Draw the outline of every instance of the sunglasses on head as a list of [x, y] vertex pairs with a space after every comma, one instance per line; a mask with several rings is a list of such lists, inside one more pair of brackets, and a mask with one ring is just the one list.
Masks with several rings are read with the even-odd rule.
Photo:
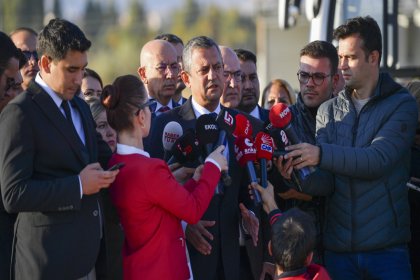
[[22, 52], [25, 56], [28, 61], [32, 58], [30, 57], [33, 57], [35, 61], [36, 60], [37, 62], [38, 58], [38, 55], [36, 51], [22, 51]]

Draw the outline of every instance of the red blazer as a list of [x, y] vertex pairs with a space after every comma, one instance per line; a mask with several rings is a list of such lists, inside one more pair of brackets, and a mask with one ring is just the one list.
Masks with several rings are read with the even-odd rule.
[[189, 271], [187, 266], [185, 240], [180, 221], [183, 220], [192, 224], [197, 223], [205, 212], [211, 200], [220, 177], [219, 169], [212, 163], [206, 163], [199, 181], [190, 180], [183, 186], [178, 183], [164, 161], [159, 159], [149, 158], [139, 154], [124, 155], [114, 154], [109, 164], [111, 166], [118, 162], [124, 162], [125, 164], [110, 189], [111, 198], [117, 209], [125, 235], [125, 244], [123, 250], [123, 265], [124, 279], [180, 279], [184, 280], [189, 278]]

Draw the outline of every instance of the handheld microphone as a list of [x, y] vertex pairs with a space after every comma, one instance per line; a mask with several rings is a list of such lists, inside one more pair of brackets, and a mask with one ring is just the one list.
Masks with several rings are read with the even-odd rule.
[[176, 140], [171, 150], [172, 153], [177, 162], [183, 165], [187, 163], [194, 163], [198, 159], [199, 155], [199, 145], [196, 139], [195, 134], [193, 130], [187, 130], [181, 137]]
[[261, 174], [261, 185], [264, 189], [268, 186], [267, 177], [267, 160], [271, 160], [273, 155], [273, 147], [274, 143], [272, 137], [268, 134], [264, 132], [260, 132], [256, 135], [255, 142], [256, 154], [256, 158], [260, 160]]
[[[176, 140], [183, 134], [183, 130], [181, 126], [178, 122], [172, 121], [168, 123], [165, 125], [162, 136], [162, 142], [165, 154], [164, 159], [164, 160], [168, 160], [168, 155], [172, 148]], [[169, 165], [170, 164], [174, 162], [174, 158], [171, 158], [168, 162]], [[169, 161], [173, 161], [170, 163], [169, 162]]]
[[[228, 111], [223, 108], [222, 108], [216, 118], [216, 122], [219, 126], [219, 135], [218, 140], [214, 146], [213, 145], [214, 149], [220, 146], [221, 145], [225, 144], [226, 138], [227, 133], [228, 133], [232, 134], [234, 130], [236, 125], [235, 123], [235, 119]], [[225, 186], [230, 186], [232, 182], [232, 180], [228, 172], [227, 171], [223, 171], [221, 175], [222, 181]], [[226, 147], [226, 151], [229, 156], [229, 151], [228, 147]]]
[[[241, 167], [246, 167], [251, 184], [252, 183], [256, 183], [258, 182], [253, 164], [256, 159], [256, 150], [251, 139], [247, 137], [239, 137], [235, 139], [234, 147], [236, 159]], [[257, 204], [261, 203], [261, 198], [259, 192], [253, 188], [254, 203]]]
[[[196, 133], [199, 143], [204, 149], [205, 157], [209, 155], [214, 149], [218, 147], [218, 145], [213, 146], [215, 142], [217, 142], [219, 138], [219, 127], [214, 118], [208, 114], [205, 114], [200, 116], [197, 120], [196, 125]], [[229, 186], [232, 181], [227, 171], [221, 171], [221, 179], [224, 185]], [[223, 193], [222, 187], [220, 190], [215, 190], [219, 193]]]
[[204, 157], [207, 157], [213, 150], [213, 144], [218, 141], [219, 133], [219, 127], [214, 118], [208, 114], [203, 114], [197, 119], [195, 128], [196, 132], [196, 135], [200, 145], [204, 147], [205, 153]]
[[236, 137], [252, 137], [252, 126], [249, 120], [244, 115], [239, 113], [235, 117], [235, 124], [236, 122], [235, 128], [233, 132], [233, 136]]
[[[270, 121], [275, 128], [279, 128], [283, 131], [280, 132], [280, 137], [285, 145], [286, 146], [300, 143], [302, 142], [299, 138], [291, 122], [292, 120], [292, 113], [287, 105], [282, 103], [278, 103], [271, 108], [269, 113], [269, 117]], [[316, 170], [312, 167], [305, 167], [298, 170], [299, 175], [300, 179], [305, 180], [311, 173]]]

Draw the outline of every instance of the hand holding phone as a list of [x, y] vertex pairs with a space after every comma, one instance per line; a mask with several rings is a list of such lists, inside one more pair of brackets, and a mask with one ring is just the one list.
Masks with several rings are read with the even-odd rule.
[[107, 171], [113, 171], [121, 168], [126, 165], [125, 164], [124, 162], [123, 162], [119, 162], [121, 163], [118, 163], [109, 168]]

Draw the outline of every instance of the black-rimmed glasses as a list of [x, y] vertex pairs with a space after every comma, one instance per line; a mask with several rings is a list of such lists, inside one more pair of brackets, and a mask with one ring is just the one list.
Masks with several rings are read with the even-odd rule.
[[154, 100], [149, 100], [145, 103], [140, 105], [136, 105], [136, 106], [138, 109], [135, 114], [137, 116], [140, 112], [142, 110], [147, 107], [149, 107], [155, 104], [157, 102]]
[[14, 78], [11, 78], [7, 77], [6, 81], [5, 92], [9, 91], [10, 89], [17, 90], [21, 87], [22, 82], [18, 83], [16, 83]]
[[326, 74], [318, 72], [314, 73], [311, 74], [303, 71], [299, 71], [297, 74], [299, 82], [303, 84], [307, 84], [308, 83], [310, 78], [312, 78], [313, 83], [317, 86], [320, 86], [324, 81], [326, 77], [333, 76], [330, 74]]

